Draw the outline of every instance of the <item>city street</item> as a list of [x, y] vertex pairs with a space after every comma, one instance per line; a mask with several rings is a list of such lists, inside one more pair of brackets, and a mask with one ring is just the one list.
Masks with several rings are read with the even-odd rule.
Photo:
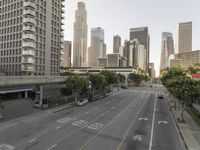
[[125, 150], [185, 150], [183, 143], [179, 135], [173, 119], [168, 109], [167, 102], [163, 99], [157, 99], [158, 95], [162, 92], [162, 88], [157, 87], [153, 88], [145, 87], [136, 87], [130, 89], [122, 90], [113, 93], [109, 96], [105, 98], [88, 104], [84, 106], [75, 106], [65, 109], [59, 111], [49, 110], [42, 112], [35, 113], [31, 115], [13, 120], [0, 124], [0, 150], [10, 150], [14, 149], [19, 150]]

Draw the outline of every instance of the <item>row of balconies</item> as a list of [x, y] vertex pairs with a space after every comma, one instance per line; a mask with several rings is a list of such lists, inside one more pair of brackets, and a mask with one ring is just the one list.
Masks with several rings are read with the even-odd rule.
[[26, 9], [28, 10], [24, 9], [24, 13], [22, 14], [27, 15], [31, 15], [35, 17], [36, 15], [35, 11], [30, 9]]
[[36, 22], [35, 19], [31, 18], [23, 18], [23, 23], [31, 23], [35, 25]]
[[35, 51], [30, 49], [28, 50], [24, 50], [22, 51], [22, 55], [33, 56], [35, 56]]
[[31, 7], [35, 9], [36, 7], [35, 3], [30, 1], [24, 1], [24, 7]]
[[35, 32], [36, 30], [34, 26], [27, 26], [29, 25], [25, 26], [24, 24], [23, 29], [23, 31], [30, 31]]
[[33, 34], [27, 34], [23, 33], [22, 38], [25, 39], [30, 39], [35, 41], [36, 40], [36, 36]]
[[61, 49], [64, 49], [64, 42], [61, 42]]
[[36, 43], [34, 42], [23, 42], [22, 45], [22, 47], [32, 48], [35, 49], [36, 47]]
[[25, 56], [27, 57], [22, 57], [22, 64], [34, 64], [35, 62], [35, 61], [34, 57], [29, 57]]
[[30, 72], [34, 71], [34, 66], [32, 65], [23, 64], [22, 67], [22, 71], [32, 71]]

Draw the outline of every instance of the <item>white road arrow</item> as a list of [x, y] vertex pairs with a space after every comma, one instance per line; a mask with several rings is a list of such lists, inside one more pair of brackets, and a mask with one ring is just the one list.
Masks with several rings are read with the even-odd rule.
[[158, 121], [158, 124], [163, 124], [161, 123], [166, 124], [169, 122], [165, 121]]
[[142, 136], [141, 135], [137, 135], [133, 137], [133, 138], [134, 141], [138, 140], [140, 143], [142, 140]]
[[139, 121], [142, 120], [146, 121], [149, 120], [149, 119], [145, 117], [146, 118], [140, 118], [138, 119]]

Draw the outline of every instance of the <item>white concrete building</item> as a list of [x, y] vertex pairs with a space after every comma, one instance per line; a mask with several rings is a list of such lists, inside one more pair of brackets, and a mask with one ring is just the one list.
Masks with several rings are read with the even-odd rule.
[[62, 27], [63, 23], [62, 20], [65, 18], [63, 17], [64, 9], [63, 11], [64, 5], [63, 4], [64, 0], [36, 0], [0, 0], [0, 61], [0, 72], [3, 72], [8, 75], [22, 75], [51, 76], [55, 76], [59, 75], [60, 69], [60, 57], [64, 36]]

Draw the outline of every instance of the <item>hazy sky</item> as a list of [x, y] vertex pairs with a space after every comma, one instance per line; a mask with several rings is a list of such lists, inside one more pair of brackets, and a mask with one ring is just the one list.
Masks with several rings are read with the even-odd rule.
[[[121, 36], [122, 40], [129, 39], [129, 29], [133, 27], [149, 26], [150, 42], [150, 61], [155, 63], [157, 74], [159, 69], [160, 61], [161, 37], [162, 32], [168, 31], [173, 33], [174, 41], [176, 41], [176, 27], [179, 22], [192, 21], [193, 23], [193, 49], [195, 50], [200, 49], [200, 0], [82, 0], [84, 2], [86, 3], [86, 7], [88, 15], [88, 39], [90, 42], [90, 28], [95, 27], [102, 27], [105, 31], [105, 42], [107, 45], [107, 53], [112, 53], [113, 41], [113, 35], [117, 34]], [[81, 1], [81, 0], [66, 0], [65, 5], [65, 27], [64, 25], [65, 33], [65, 40], [73, 40], [73, 33], [74, 13], [77, 6], [77, 2]]]

